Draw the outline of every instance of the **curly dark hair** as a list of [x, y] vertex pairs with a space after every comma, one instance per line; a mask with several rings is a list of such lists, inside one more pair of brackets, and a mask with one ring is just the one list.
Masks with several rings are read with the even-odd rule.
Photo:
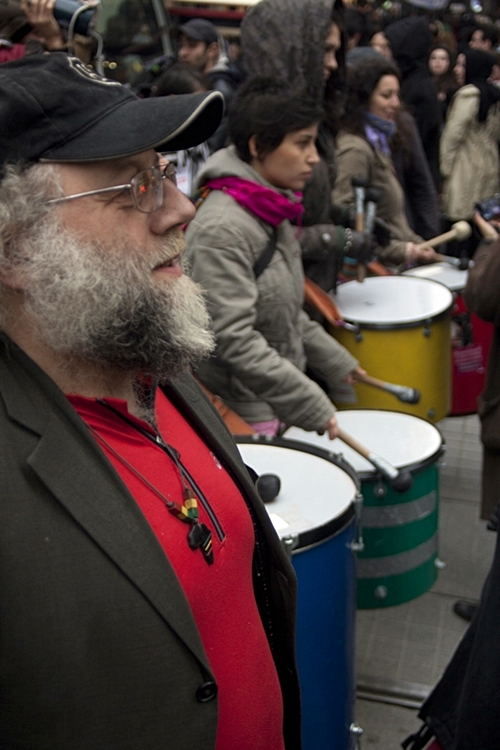
[[387, 75], [394, 76], [401, 82], [401, 78], [399, 70], [395, 64], [381, 57], [379, 58], [374, 56], [350, 69], [348, 76], [348, 93], [343, 124], [344, 129], [359, 135], [364, 135], [365, 113], [369, 106], [370, 100], [382, 77]]
[[[362, 62], [349, 70], [348, 79], [348, 93], [342, 129], [365, 138], [365, 113], [368, 109], [371, 97], [382, 77], [386, 75], [395, 76], [401, 82], [400, 72], [396, 65], [381, 56], [374, 57]], [[400, 116], [402, 109], [396, 115], [397, 130], [392, 140], [393, 147], [408, 152], [411, 148], [412, 135], [406, 120]]]
[[305, 92], [295, 90], [285, 82], [267, 77], [255, 77], [245, 82], [237, 91], [230, 107], [228, 122], [228, 128], [230, 139], [235, 146], [239, 157], [246, 162], [250, 162], [252, 158], [249, 148], [249, 140], [255, 135], [259, 159], [273, 151], [281, 144], [287, 134], [320, 122], [324, 115], [323, 108]]

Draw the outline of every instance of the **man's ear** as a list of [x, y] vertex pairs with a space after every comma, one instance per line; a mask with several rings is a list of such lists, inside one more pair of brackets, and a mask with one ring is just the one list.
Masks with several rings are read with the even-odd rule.
[[259, 157], [257, 146], [257, 137], [258, 136], [254, 135], [249, 139], [248, 146], [252, 159], [258, 159]]

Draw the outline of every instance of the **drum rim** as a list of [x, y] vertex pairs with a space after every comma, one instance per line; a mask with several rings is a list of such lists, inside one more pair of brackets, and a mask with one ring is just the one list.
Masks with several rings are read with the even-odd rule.
[[[419, 415], [409, 414], [388, 409], [382, 409], [374, 407], [365, 407], [358, 409], [349, 409], [341, 410], [341, 415], [351, 411], [354, 412], [369, 412], [386, 413], [411, 417], [412, 419], [416, 419], [426, 424], [438, 433], [441, 439], [441, 444], [434, 453], [427, 457], [413, 462], [404, 463], [395, 467], [399, 470], [406, 469], [413, 473], [424, 470], [438, 461], [441, 456], [446, 452], [446, 441], [438, 427]], [[345, 459], [342, 453], [336, 453], [332, 451], [331, 453], [346, 464], [350, 468], [354, 471], [360, 482], [385, 480], [379, 472], [373, 466], [373, 471], [359, 471]], [[307, 446], [308, 444], [294, 438], [287, 438], [285, 437], [281, 439]], [[324, 449], [318, 448], [326, 454], [330, 453]], [[311, 444], [311, 447], [316, 448], [317, 446]]]
[[[412, 328], [418, 328], [423, 326], [428, 323], [435, 323], [445, 318], [452, 309], [454, 304], [454, 300], [453, 298], [448, 308], [432, 317], [422, 318], [420, 320], [403, 323], [366, 323], [347, 316], [343, 316], [344, 320], [350, 324], [357, 327], [361, 330], [385, 330], [389, 331], [402, 330]], [[338, 328], [343, 329], [341, 324]], [[446, 288], [443, 284], [439, 285]]]
[[[340, 311], [343, 319], [350, 324], [358, 326], [359, 329], [378, 330], [401, 330], [411, 328], [417, 328], [428, 322], [436, 322], [446, 317], [453, 307], [454, 303], [454, 299], [453, 292], [443, 284], [431, 279], [422, 279], [412, 276], [403, 276], [402, 274], [397, 276], [395, 274], [394, 278], [414, 279], [418, 281], [423, 281], [435, 284], [442, 288], [446, 289], [450, 295], [451, 299], [448, 306], [433, 315], [421, 317], [417, 320], [409, 321], [401, 323], [393, 322], [381, 323], [358, 320]], [[372, 277], [375, 278], [393, 278], [391, 277]], [[341, 324], [338, 328], [343, 329]]]
[[418, 272], [414, 273], [413, 272], [419, 269], [425, 269], [431, 266], [438, 266], [446, 273], [451, 272], [452, 276], [456, 272], [463, 274], [468, 274], [468, 270], [462, 270], [443, 262], [439, 262], [435, 264], [421, 265], [405, 270], [401, 275], [417, 278], [421, 278], [439, 283], [447, 288], [454, 295], [462, 293], [466, 286], [467, 280], [467, 276], [465, 277], [465, 281], [462, 286], [450, 287], [442, 281], [438, 281], [437, 278], [431, 278], [424, 276], [426, 275], [420, 276]]
[[[354, 483], [357, 495], [361, 490], [360, 475], [343, 457], [312, 445], [298, 441], [291, 441], [277, 436], [275, 437], [257, 434], [253, 435], [235, 435], [234, 438], [237, 444], [273, 445], [279, 447], [303, 452], [323, 459], [345, 471]], [[298, 544], [293, 551], [303, 551], [307, 548], [325, 542], [347, 527], [356, 514], [354, 498], [340, 514], [320, 525], [297, 533]], [[281, 541], [291, 534], [280, 535], [276, 532]], [[267, 504], [266, 510], [271, 507]]]
[[[441, 445], [435, 453], [427, 458], [415, 463], [403, 464], [397, 468], [400, 470], [405, 469], [414, 474], [424, 470], [435, 464], [445, 452], [446, 448], [444, 440]], [[389, 480], [385, 479], [374, 467], [374, 472], [359, 471], [358, 475], [362, 483], [365, 482], [373, 482], [381, 480], [390, 484]]]

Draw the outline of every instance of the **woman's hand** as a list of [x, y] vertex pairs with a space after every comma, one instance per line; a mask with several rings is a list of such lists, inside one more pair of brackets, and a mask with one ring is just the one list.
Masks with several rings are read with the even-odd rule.
[[349, 385], [353, 385], [360, 381], [368, 373], [364, 370], [358, 365], [342, 380]]
[[479, 212], [475, 212], [473, 218], [478, 228], [485, 239], [498, 239], [499, 235], [495, 227], [499, 225], [495, 222], [490, 222], [483, 218]]
[[438, 258], [434, 248], [423, 248], [418, 244], [411, 242], [406, 243], [405, 258], [406, 263], [412, 263], [427, 264], [437, 262]]
[[318, 435], [323, 435], [325, 432], [328, 433], [329, 439], [331, 440], [335, 439], [338, 435], [338, 424], [335, 416], [332, 416], [330, 419], [322, 429], [317, 431]]

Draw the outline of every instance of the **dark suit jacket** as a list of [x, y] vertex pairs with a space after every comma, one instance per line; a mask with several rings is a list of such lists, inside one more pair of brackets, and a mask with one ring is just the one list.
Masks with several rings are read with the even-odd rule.
[[[200, 686], [215, 681], [191, 612], [180, 585], [155, 536], [129, 492], [59, 388], [16, 346], [6, 338], [0, 339], [0, 749], [8, 750], [213, 750], [217, 725], [217, 697], [204, 701]], [[284, 690], [286, 748], [300, 748], [299, 699], [294, 657], [295, 577], [237, 452], [234, 442], [212, 407], [189, 376], [167, 386], [166, 393], [213, 448], [242, 491], [253, 517], [257, 541], [254, 559], [255, 594]], [[214, 695], [209, 684], [205, 697]]]

